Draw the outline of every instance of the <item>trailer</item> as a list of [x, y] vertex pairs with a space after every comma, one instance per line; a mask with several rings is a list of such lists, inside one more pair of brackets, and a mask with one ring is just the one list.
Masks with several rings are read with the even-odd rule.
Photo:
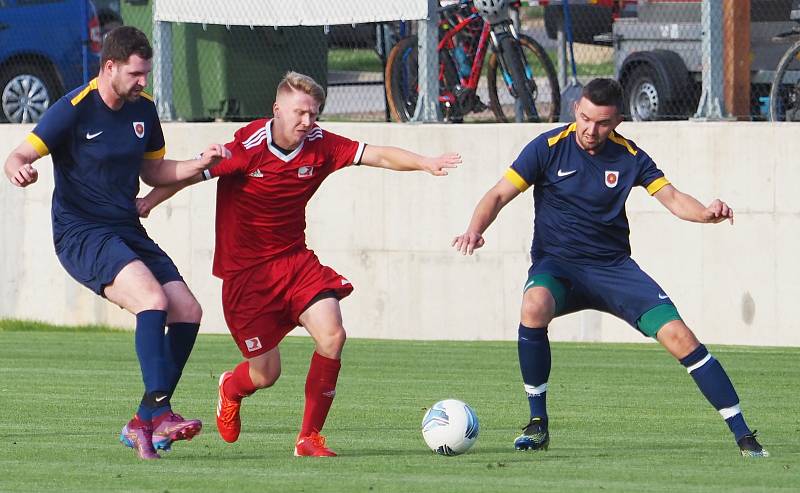
[[[627, 15], [616, 16], [610, 24], [611, 32], [592, 35], [591, 43], [613, 47], [614, 75], [625, 88], [625, 115], [633, 121], [644, 121], [686, 118], [694, 114], [698, 106], [702, 82], [702, 49], [701, 0], [640, 0], [633, 5], [626, 1]], [[751, 0], [750, 36], [751, 40], [750, 63], [751, 91], [750, 116], [754, 119], [766, 119], [768, 115], [768, 98], [776, 67], [781, 57], [792, 42], [787, 38], [780, 39], [778, 35], [790, 31], [796, 24], [789, 19], [793, 0]], [[551, 0], [545, 8], [550, 10], [556, 24], [560, 19], [561, 2]], [[588, 25], [579, 18], [586, 8], [573, 12], [574, 24]], [[585, 32], [581, 37], [586, 40]]]

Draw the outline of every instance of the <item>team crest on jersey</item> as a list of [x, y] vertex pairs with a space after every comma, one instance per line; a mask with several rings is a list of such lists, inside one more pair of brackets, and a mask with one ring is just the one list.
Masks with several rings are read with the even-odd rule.
[[619, 171], [613, 171], [605, 170], [605, 183], [608, 188], [615, 188], [617, 185], [619, 177]]
[[143, 138], [145, 131], [145, 127], [144, 122], [139, 121], [141, 122], [132, 122], [133, 128], [135, 133], [138, 138]]
[[299, 168], [298, 169], [298, 178], [299, 178], [303, 179], [312, 177], [314, 169], [312, 166], [303, 166]]

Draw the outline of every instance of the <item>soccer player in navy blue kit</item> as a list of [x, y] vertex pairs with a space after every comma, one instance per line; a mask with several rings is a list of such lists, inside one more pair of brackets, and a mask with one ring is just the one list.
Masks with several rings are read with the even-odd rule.
[[136, 316], [135, 346], [143, 377], [145, 392], [135, 415], [123, 428], [120, 439], [124, 445], [134, 448], [141, 459], [159, 459], [156, 449], [168, 449], [175, 440], [190, 439], [202, 430], [200, 420], [185, 419], [171, 411], [170, 401], [195, 341], [201, 317], [201, 307], [189, 290], [171, 259], [148, 236], [139, 219], [136, 201], [140, 177], [150, 185], [168, 185], [195, 175], [218, 162], [225, 152], [221, 145], [210, 145], [201, 159], [179, 162], [164, 159], [165, 149], [163, 134], [152, 97], [143, 92], [151, 67], [152, 49], [145, 35], [135, 28], [125, 26], [113, 30], [104, 41], [100, 72], [97, 78], [65, 95], [52, 106], [22, 144], [9, 155], [4, 168], [6, 175], [13, 185], [24, 187], [36, 182], [38, 173], [31, 163], [48, 154], [52, 154], [55, 182], [52, 204], [52, 223], [56, 254], [67, 272], [80, 283]]
[[533, 185], [535, 219], [531, 254], [532, 262], [524, 288], [518, 337], [518, 352], [524, 387], [530, 405], [530, 420], [514, 443], [516, 450], [546, 450], [549, 444], [546, 394], [551, 364], [547, 327], [554, 317], [586, 309], [600, 310], [620, 317], [645, 335], [655, 338], [685, 367], [707, 399], [721, 415], [731, 430], [743, 456], [752, 457], [768, 456], [744, 420], [736, 391], [722, 366], [697, 339], [684, 322], [666, 292], [631, 259], [628, 222], [625, 211], [625, 203], [633, 186], [642, 186], [676, 216], [684, 220], [702, 223], [733, 222], [733, 211], [721, 199], [714, 200], [708, 207], [674, 187], [645, 152], [614, 131], [622, 119], [622, 87], [612, 79], [595, 79], [586, 85], [575, 109], [576, 123], [541, 134], [527, 145], [501, 179], [478, 203], [466, 232], [454, 238], [453, 245], [464, 255], [484, 245], [483, 234], [504, 206]]

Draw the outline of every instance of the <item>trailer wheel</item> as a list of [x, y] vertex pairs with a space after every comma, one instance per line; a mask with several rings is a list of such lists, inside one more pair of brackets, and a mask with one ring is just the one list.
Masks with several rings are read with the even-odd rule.
[[664, 97], [664, 84], [658, 76], [654, 68], [647, 64], [642, 64], [634, 68], [628, 77], [625, 86], [625, 110], [632, 121], [653, 121], [661, 119], [665, 116], [666, 104]]

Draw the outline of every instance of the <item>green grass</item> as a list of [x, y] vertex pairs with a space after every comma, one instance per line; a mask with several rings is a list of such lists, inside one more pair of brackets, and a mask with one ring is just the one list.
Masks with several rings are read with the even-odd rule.
[[328, 69], [331, 71], [354, 71], [377, 72], [383, 72], [383, 67], [379, 57], [374, 50], [368, 49], [330, 49], [328, 53]]
[[[131, 333], [111, 331], [2, 330], [0, 336], [0, 492], [60, 491], [212, 492], [281, 491], [537, 491], [708, 492], [796, 491], [800, 481], [800, 425], [796, 385], [800, 380], [800, 348], [711, 347], [734, 379], [750, 424], [762, 431], [762, 440], [774, 456], [765, 460], [742, 460], [722, 420], [704, 400], [684, 370], [655, 345], [553, 343], [554, 366], [550, 381], [551, 447], [547, 453], [519, 453], [509, 447], [526, 420], [527, 406], [520, 381], [514, 342], [410, 342], [355, 339], [348, 341], [335, 404], [326, 427], [329, 443], [341, 456], [333, 459], [299, 459], [290, 456], [300, 420], [304, 380], [312, 348], [308, 338], [289, 338], [282, 344], [283, 376], [276, 386], [248, 398], [243, 405], [243, 432], [237, 444], [226, 444], [215, 434], [214, 415], [217, 375], [240, 361], [238, 352], [228, 335], [201, 335], [173, 402], [178, 412], [204, 420], [205, 431], [191, 442], [180, 442], [160, 461], [142, 463], [117, 442], [118, 430], [130, 416], [142, 389]], [[447, 396], [465, 400], [476, 410], [481, 422], [481, 436], [472, 451], [460, 457], [437, 457], [426, 449], [418, 428], [426, 406]]]

